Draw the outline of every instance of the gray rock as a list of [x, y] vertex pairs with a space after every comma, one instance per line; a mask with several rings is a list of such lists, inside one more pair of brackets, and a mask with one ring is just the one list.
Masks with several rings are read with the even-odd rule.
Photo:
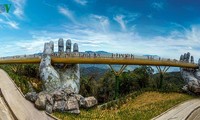
[[46, 104], [46, 112], [50, 113], [51, 114], [53, 110], [53, 109], [52, 105], [48, 104]]
[[51, 105], [55, 104], [54, 103], [54, 100], [52, 96], [53, 95], [46, 94], [46, 100], [48, 101], [45, 101]]
[[74, 97], [79, 101], [81, 100], [79, 99], [84, 99], [84, 97], [83, 96], [79, 94], [75, 94]]
[[79, 109], [77, 110], [68, 111], [68, 113], [76, 114], [80, 114], [80, 110]]
[[80, 107], [84, 107], [86, 103], [85, 98], [81, 98], [79, 101], [79, 103]]
[[68, 87], [63, 90], [67, 95], [71, 95], [75, 93], [74, 92], [72, 88], [70, 87]]
[[75, 97], [71, 96], [73, 97], [69, 97], [67, 101], [65, 103], [65, 109], [66, 111], [79, 110], [79, 106], [78, 102]]
[[46, 94], [42, 92], [38, 94], [38, 97], [36, 101], [35, 100], [35, 104], [36, 108], [44, 110], [46, 106]]
[[53, 94], [54, 100], [57, 101], [62, 100], [64, 97], [64, 92], [60, 90], [58, 91], [56, 90]]
[[65, 101], [63, 100], [61, 101], [55, 101], [54, 105], [53, 106], [53, 111], [59, 111], [63, 112], [65, 107]]
[[35, 92], [30, 92], [26, 94], [25, 97], [26, 99], [32, 102], [35, 102], [37, 100], [38, 94]]
[[74, 96], [77, 100], [79, 102], [79, 106], [84, 106], [85, 104], [85, 99], [82, 95], [78, 94], [75, 94]]
[[98, 104], [97, 99], [92, 96], [93, 97], [89, 97], [85, 98], [85, 103], [84, 107], [87, 108], [93, 107], [94, 106]]

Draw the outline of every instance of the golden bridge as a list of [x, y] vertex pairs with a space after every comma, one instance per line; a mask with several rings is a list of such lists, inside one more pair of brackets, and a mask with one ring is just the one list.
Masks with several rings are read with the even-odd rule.
[[[126, 58], [108, 57], [103, 57], [105, 56], [99, 57], [76, 57], [78, 56], [65, 57], [53, 56], [51, 57], [52, 63], [56, 63], [75, 64], [106, 64], [113, 65], [111, 64], [126, 65], [140, 65], [159, 66], [169, 66], [173, 67], [192, 68], [198, 68], [198, 66], [197, 64], [180, 61], [173, 59], [175, 60], [165, 59], [158, 59], [136, 58], [138, 57], [132, 58]], [[27, 57], [14, 57], [16, 56], [5, 58], [1, 58], [0, 60], [0, 64], [39, 64], [41, 60], [41, 57], [28, 57], [28, 55], [25, 56]]]
[[[117, 99], [119, 95], [119, 76], [128, 65], [138, 65], [155, 66], [160, 74], [160, 79], [164, 79], [163, 78], [164, 73], [171, 67], [175, 67], [186, 68], [196, 69], [200, 67], [192, 61], [189, 64], [189, 61], [179, 61], [175, 59], [170, 59], [158, 58], [139, 56], [125, 54], [121, 56], [122, 57], [112, 54], [112, 56], [98, 55], [94, 54], [96, 55], [93, 56], [90, 54], [85, 55], [85, 53], [80, 53], [60, 54], [55, 54], [51, 55], [51, 60], [52, 64], [56, 63], [73, 64], [108, 64], [113, 72], [115, 76], [116, 81], [115, 84], [115, 99]], [[43, 55], [37, 55], [32, 55], [14, 56], [8, 57], [4, 57], [0, 58], [0, 64], [40, 64], [42, 56]], [[115, 71], [113, 67], [112, 66], [113, 64], [122, 65], [119, 71]], [[164, 68], [159, 67], [164, 65]]]

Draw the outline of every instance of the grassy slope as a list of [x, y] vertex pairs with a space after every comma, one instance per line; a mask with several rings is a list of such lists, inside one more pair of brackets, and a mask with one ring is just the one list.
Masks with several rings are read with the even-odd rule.
[[185, 94], [175, 93], [169, 93], [149, 92], [145, 92], [134, 99], [130, 99], [130, 101], [123, 105], [118, 109], [108, 110], [100, 110], [96, 108], [88, 110], [81, 110], [81, 114], [79, 115], [73, 115], [66, 113], [54, 113], [55, 116], [61, 119], [67, 120], [70, 119], [123, 119], [128, 120], [132, 119], [137, 120], [147, 120], [152, 118], [160, 114], [170, 108], [182, 102], [194, 98], [190, 96]]

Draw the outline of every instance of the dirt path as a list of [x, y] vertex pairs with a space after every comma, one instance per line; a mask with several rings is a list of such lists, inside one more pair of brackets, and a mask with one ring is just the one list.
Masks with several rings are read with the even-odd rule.
[[[8, 105], [11, 109], [11, 112], [13, 112], [15, 116], [18, 120], [53, 120], [53, 118], [47, 115], [44, 111], [40, 111], [35, 108], [33, 104], [26, 100], [18, 90], [17, 88], [13, 82], [7, 74], [6, 72], [0, 69], [0, 87], [3, 95], [5, 99], [8, 104]], [[2, 110], [0, 113], [0, 117], [2, 120], [1, 116]]]
[[[192, 114], [190, 113], [194, 113], [194, 109], [195, 110], [200, 107], [200, 99], [194, 99], [190, 100], [178, 105], [171, 109], [158, 116], [155, 118], [152, 119], [154, 120], [185, 120]], [[197, 112], [196, 114], [193, 114], [193, 118], [195, 118], [199, 113], [200, 115], [200, 113]], [[190, 120], [192, 120], [191, 118]]]

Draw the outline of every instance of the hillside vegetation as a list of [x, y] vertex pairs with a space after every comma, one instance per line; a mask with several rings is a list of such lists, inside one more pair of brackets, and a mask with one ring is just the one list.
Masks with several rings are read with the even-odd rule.
[[100, 110], [102, 109], [95, 108], [88, 110], [81, 110], [81, 111], [80, 115], [73, 115], [66, 113], [54, 113], [55, 116], [61, 119], [65, 120], [84, 119], [82, 120], [93, 119], [107, 119], [112, 120], [116, 119], [125, 120], [148, 120], [158, 115], [172, 107], [184, 101], [191, 99], [192, 97], [188, 95], [179, 93], [169, 93], [151, 92], [146, 92], [138, 96], [134, 99], [130, 98], [131, 97], [126, 97], [126, 103], [122, 104], [122, 106], [115, 108]]
[[[192, 97], [182, 93], [181, 87], [185, 84], [181, 77], [179, 72], [173, 72], [164, 74], [162, 82], [159, 74], [155, 74], [153, 69], [151, 67], [143, 66], [139, 66], [133, 70], [124, 72], [118, 77], [120, 82], [119, 87], [119, 100], [114, 101], [115, 89], [115, 77], [112, 71], [108, 69], [102, 69], [95, 67], [82, 67], [80, 71], [81, 71], [81, 76], [80, 81], [81, 83], [80, 94], [85, 97], [90, 96], [95, 96], [97, 99], [101, 109], [95, 108], [87, 110], [81, 110], [81, 115], [73, 115], [65, 113], [55, 113], [56, 116], [62, 119], [119, 119], [136, 119], [134, 120], [148, 119], [152, 118], [173, 106], [179, 103], [192, 98]], [[4, 69], [7, 72], [24, 94], [30, 91], [35, 91], [40, 92], [42, 89], [42, 85], [39, 79], [39, 65], [28, 64], [18, 65], [20, 64], [12, 65], [0, 65], [0, 68]]]

